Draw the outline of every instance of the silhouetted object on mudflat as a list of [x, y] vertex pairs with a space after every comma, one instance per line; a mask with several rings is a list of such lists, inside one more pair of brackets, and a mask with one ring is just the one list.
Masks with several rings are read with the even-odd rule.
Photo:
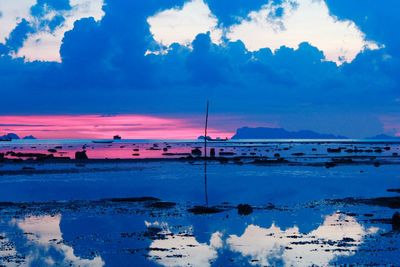
[[241, 215], [248, 215], [252, 213], [253, 212], [253, 208], [248, 204], [240, 204], [237, 206], [238, 214]]
[[200, 215], [201, 214], [212, 214], [222, 212], [223, 210], [216, 207], [200, 206], [195, 206], [192, 208], [188, 209], [189, 212]]
[[329, 153], [341, 153], [342, 152], [342, 148], [328, 148], [327, 151]]
[[400, 231], [400, 213], [398, 212], [394, 213], [394, 214], [392, 218], [392, 226], [393, 230]]
[[215, 157], [216, 153], [215, 148], [211, 148], [210, 151], [210, 157], [213, 158]]
[[75, 159], [78, 160], [87, 160], [88, 158], [87, 153], [86, 155], [86, 151], [77, 151], [75, 154]]
[[202, 154], [201, 150], [198, 148], [196, 148], [191, 151], [191, 152], [193, 156], [201, 156]]

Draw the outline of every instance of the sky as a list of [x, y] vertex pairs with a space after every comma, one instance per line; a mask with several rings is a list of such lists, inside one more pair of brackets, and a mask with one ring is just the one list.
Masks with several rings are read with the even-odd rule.
[[211, 100], [210, 117], [213, 135], [225, 137], [240, 127], [281, 127], [291, 130], [306, 129], [358, 138], [380, 134], [400, 135], [400, 37], [398, 33], [400, 2], [396, 0], [255, 0], [151, 0], [143, 1], [105, 0], [0, 0], [0, 134], [15, 132], [24, 135], [32, 134], [42, 138], [65, 138], [100, 137], [117, 132], [127, 138], [156, 137], [194, 138], [201, 134], [206, 100]]

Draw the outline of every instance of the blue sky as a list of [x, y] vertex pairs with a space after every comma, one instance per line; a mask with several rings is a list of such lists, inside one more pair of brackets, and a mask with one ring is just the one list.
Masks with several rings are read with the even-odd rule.
[[[373, 135], [384, 132], [391, 134], [400, 133], [400, 37], [398, 33], [400, 2], [396, 0], [259, 0], [250, 1], [242, 0], [150, 0], [146, 1], [104, 0], [24, 0], [14, 1], [0, 0], [0, 94], [3, 98], [1, 115], [108, 114], [144, 114], [181, 117], [197, 116], [203, 113], [206, 99], [211, 99], [213, 114], [218, 115], [218, 123], [224, 128], [222, 116], [226, 116], [229, 127], [274, 125], [293, 130], [308, 129], [356, 137]], [[229, 118], [239, 118], [235, 124]]]

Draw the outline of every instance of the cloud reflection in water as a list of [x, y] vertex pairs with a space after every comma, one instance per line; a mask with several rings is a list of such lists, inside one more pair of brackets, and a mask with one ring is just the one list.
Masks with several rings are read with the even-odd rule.
[[105, 264], [100, 256], [96, 256], [92, 259], [84, 259], [79, 257], [74, 254], [74, 249], [64, 243], [60, 226], [61, 219], [61, 215], [57, 215], [53, 216], [33, 216], [27, 217], [22, 220], [15, 221], [15, 224], [25, 233], [28, 240], [31, 244], [31, 250], [26, 259], [26, 266], [30, 266], [34, 265], [39, 266], [51, 266], [57, 263], [58, 264], [74, 266], [91, 267], [95, 267], [104, 266]]
[[249, 258], [249, 263], [253, 265], [273, 265], [278, 262], [286, 266], [308, 266], [312, 265], [325, 266], [329, 266], [330, 262], [336, 257], [341, 256], [349, 256], [354, 255], [357, 249], [363, 242], [365, 235], [376, 233], [379, 229], [372, 227], [367, 229], [357, 222], [355, 218], [340, 213], [336, 213], [325, 217], [324, 222], [316, 229], [307, 234], [300, 233], [297, 226], [283, 230], [274, 224], [269, 228], [264, 228], [254, 225], [249, 225], [241, 236], [231, 235], [226, 241], [229, 249], [235, 252], [239, 252], [243, 256]]
[[163, 266], [210, 266], [212, 261], [216, 259], [218, 255], [217, 250], [222, 247], [222, 233], [216, 232], [212, 234], [209, 244], [201, 243], [196, 240], [195, 236], [193, 236], [191, 229], [175, 234], [172, 233], [167, 224], [160, 224], [157, 222], [152, 224], [146, 223], [148, 227], [151, 226], [162, 226], [163, 230], [159, 234], [163, 236], [163, 238], [155, 240], [151, 243], [149, 255], [152, 260]]
[[269, 228], [264, 228], [253, 224], [249, 225], [241, 236], [230, 235], [223, 241], [221, 232], [216, 232], [211, 235], [210, 245], [199, 243], [190, 232], [174, 234], [167, 228], [161, 232], [166, 238], [154, 240], [151, 244], [149, 256], [154, 261], [164, 266], [209, 266], [218, 256], [218, 249], [223, 249], [240, 254], [243, 258], [248, 259], [248, 264], [256, 266], [272, 266], [276, 265], [293, 266], [309, 266], [313, 265], [324, 266], [329, 266], [331, 261], [340, 256], [352, 256], [363, 242], [365, 236], [376, 233], [379, 229], [374, 227], [366, 228], [359, 224], [355, 218], [341, 213], [336, 213], [325, 217], [323, 223], [316, 229], [308, 233], [301, 233], [297, 226], [292, 227], [284, 230], [274, 224]]

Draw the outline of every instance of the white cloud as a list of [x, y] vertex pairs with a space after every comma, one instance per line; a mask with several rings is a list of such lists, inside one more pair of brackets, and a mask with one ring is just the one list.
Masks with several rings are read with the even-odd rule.
[[[101, 20], [104, 14], [102, 10], [103, 0], [71, 0], [70, 3], [73, 9], [66, 11], [60, 11], [58, 12], [51, 10], [45, 15], [50, 18], [57, 15], [61, 15], [65, 18], [65, 22], [59, 27], [52, 32], [51, 29], [47, 28], [41, 29], [35, 33], [30, 35], [24, 43], [22, 48], [18, 50], [17, 54], [14, 56], [25, 57], [25, 61], [33, 61], [37, 60], [42, 61], [52, 61], [61, 62], [59, 51], [64, 35], [64, 33], [72, 29], [75, 21], [83, 18], [92, 17], [97, 21]], [[27, 16], [26, 18], [28, 22], [37, 27], [39, 22], [33, 16]]]
[[[260, 10], [249, 13], [247, 18], [243, 19], [239, 24], [231, 26], [227, 32], [227, 39], [234, 41], [239, 40], [243, 41], [247, 49], [251, 51], [255, 51], [267, 47], [274, 51], [284, 45], [296, 49], [300, 43], [307, 42], [323, 51], [327, 60], [341, 64], [344, 62], [350, 62], [362, 51], [366, 49], [378, 49], [379, 47], [377, 43], [365, 40], [365, 36], [355, 24], [354, 22], [347, 20], [341, 20], [331, 15], [325, 0], [287, 0], [279, 5], [268, 4], [263, 6]], [[284, 11], [282, 16], [275, 16], [276, 12], [279, 8]]]
[[218, 28], [218, 20], [211, 12], [207, 4], [202, 0], [192, 0], [184, 4], [183, 8], [174, 8], [162, 11], [148, 18], [147, 22], [150, 26], [150, 31], [156, 41], [164, 46], [168, 46], [175, 42], [183, 45], [189, 46], [198, 34], [210, 32], [210, 35], [213, 42], [217, 43], [221, 43], [222, 30]]
[[30, 12], [30, 8], [36, 3], [36, 0], [0, 0], [0, 43], [5, 43], [6, 39], [21, 20], [28, 17]]

